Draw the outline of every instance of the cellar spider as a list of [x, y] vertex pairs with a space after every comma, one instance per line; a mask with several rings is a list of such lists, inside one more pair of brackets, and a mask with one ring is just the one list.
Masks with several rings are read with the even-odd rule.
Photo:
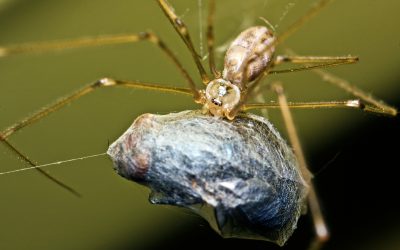
[[[8, 140], [11, 135], [23, 128], [54, 112], [74, 100], [102, 87], [123, 86], [130, 88], [137, 88], [188, 95], [193, 97], [195, 102], [205, 106], [205, 111], [210, 111], [213, 115], [233, 119], [240, 112], [254, 109], [279, 108], [282, 112], [292, 146], [296, 155], [304, 177], [310, 186], [309, 201], [310, 210], [314, 220], [317, 234], [316, 246], [328, 238], [327, 230], [320, 210], [312, 183], [291, 116], [289, 108], [354, 108], [381, 114], [396, 115], [397, 111], [393, 108], [379, 101], [341, 79], [319, 69], [326, 67], [357, 62], [358, 58], [349, 56], [339, 57], [322, 57], [298, 56], [294, 54], [273, 56], [274, 47], [283, 42], [303, 24], [325, 6], [330, 0], [321, 0], [301, 18], [280, 35], [267, 34], [274, 39], [256, 53], [253, 49], [249, 53], [259, 56], [266, 53], [271, 57], [258, 73], [250, 73], [249, 62], [242, 63], [245, 67], [237, 71], [246, 74], [238, 82], [239, 88], [229, 84], [235, 79], [227, 73], [219, 72], [215, 65], [213, 23], [215, 7], [215, 1], [210, 0], [210, 6], [207, 30], [207, 45], [209, 53], [209, 67], [214, 80], [210, 78], [203, 66], [194, 47], [186, 26], [175, 14], [172, 9], [166, 1], [158, 0], [160, 6], [190, 51], [203, 82], [208, 87], [210, 91], [201, 91], [174, 54], [157, 35], [151, 32], [129, 35], [117, 35], [53, 42], [18, 45], [6, 47], [0, 47], [0, 57], [10, 56], [18, 53], [40, 52], [88, 46], [97, 46], [109, 44], [130, 43], [141, 41], [149, 41], [159, 47], [173, 62], [187, 81], [190, 88], [165, 87], [161, 85], [105, 78], [99, 80], [66, 97], [62, 98], [55, 103], [44, 108], [38, 112], [12, 125], [1, 132], [0, 137], [1, 141], [32, 166], [36, 165], [34, 161], [30, 159]], [[331, 102], [294, 103], [287, 101], [281, 84], [277, 83], [268, 86], [278, 97], [278, 103], [248, 103], [255, 88], [259, 86], [266, 75], [299, 71], [312, 70], [326, 81], [341, 88], [357, 97], [358, 100]], [[222, 77], [230, 83], [222, 83], [228, 90], [232, 89], [239, 95], [232, 99], [238, 100], [233, 102], [228, 101], [226, 106], [218, 97], [213, 97], [209, 95], [214, 84], [221, 85], [221, 81], [214, 82]], [[275, 69], [275, 67], [286, 62], [305, 65], [297, 68], [286, 70]], [[36, 169], [55, 182], [77, 195], [75, 190], [40, 169]], [[267, 26], [267, 30], [271, 32], [271, 28]]]

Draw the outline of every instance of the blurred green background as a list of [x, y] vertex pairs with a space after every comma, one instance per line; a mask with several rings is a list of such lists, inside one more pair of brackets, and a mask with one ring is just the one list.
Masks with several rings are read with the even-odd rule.
[[[147, 200], [148, 189], [118, 177], [112, 169], [112, 163], [106, 156], [49, 168], [46, 170], [83, 193], [82, 199], [74, 197], [34, 171], [0, 176], [0, 249], [143, 249], [163, 246], [186, 249], [192, 244], [182, 240], [190, 238], [203, 244], [227, 246], [231, 244], [259, 248], [273, 247], [270, 243], [235, 240], [220, 240], [202, 219], [185, 211], [169, 207], [151, 206]], [[384, 221], [368, 231], [374, 240], [366, 238], [367, 233], [342, 233], [360, 229], [355, 223], [360, 208], [367, 210], [378, 201], [381, 211], [393, 211], [392, 199], [378, 200], [386, 192], [396, 193], [396, 187], [384, 187], [386, 175], [396, 166], [390, 143], [398, 144], [399, 119], [395, 118], [379, 117], [352, 110], [306, 110], [293, 112], [313, 172], [317, 172], [340, 152], [335, 162], [354, 160], [348, 169], [329, 166], [328, 171], [316, 180], [333, 234], [329, 249], [379, 249], [399, 249], [400, 244], [391, 242], [400, 231], [399, 217], [382, 216], [377, 209], [365, 221]], [[56, 99], [104, 76], [185, 87], [185, 83], [176, 69], [153, 44], [143, 43], [91, 48], [36, 55], [22, 55], [0, 59], [0, 130]], [[301, 55], [356, 55], [360, 57], [360, 63], [329, 70], [390, 103], [399, 104], [400, 35], [398, 31], [400, 2], [395, 0], [376, 1], [368, 0], [337, 0], [280, 46], [280, 50], [291, 48]], [[98, 90], [12, 136], [10, 140], [32, 159], [40, 163], [45, 163], [105, 152], [108, 144], [117, 138], [138, 115], [149, 112], [163, 114], [175, 111], [198, 108], [189, 97], [120, 88]], [[160, 35], [177, 54], [193, 77], [200, 82], [196, 69], [188, 52], [159, 8], [155, 1], [66, 0], [0, 0], [0, 45], [122, 33], [134, 33], [151, 29]], [[278, 34], [307, 10], [315, 0], [217, 0], [216, 39], [220, 46], [219, 65], [223, 62], [223, 45], [234, 38], [240, 31], [252, 25], [262, 25], [260, 15], [276, 26]], [[284, 82], [290, 100], [309, 101], [350, 99], [349, 95], [323, 82], [309, 71], [292, 74], [273, 76], [270, 80], [280, 79]], [[205, 43], [200, 43], [200, 30], [204, 31], [206, 14], [207, 1], [170, 0], [178, 13], [188, 25], [197, 49], [205, 54]], [[22, 168], [27, 165], [0, 144], [0, 171]], [[297, 248], [297, 242], [303, 246], [312, 233], [307, 219], [302, 219], [299, 224], [298, 235], [287, 246]], [[364, 178], [372, 190], [367, 190], [366, 200], [354, 198], [349, 190], [356, 190]], [[278, 111], [268, 113], [280, 131], [284, 131]], [[381, 164], [368, 167], [356, 163], [375, 160], [382, 160]], [[364, 172], [379, 174], [380, 179], [370, 180]], [[340, 220], [333, 212], [340, 211]], [[348, 152], [348, 158], [339, 158]], [[357, 150], [364, 147], [371, 151]], [[350, 144], [359, 141], [364, 144]], [[307, 232], [303, 239], [301, 232]]]

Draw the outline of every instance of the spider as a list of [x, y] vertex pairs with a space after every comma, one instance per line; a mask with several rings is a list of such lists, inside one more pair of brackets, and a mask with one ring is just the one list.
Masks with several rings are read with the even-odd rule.
[[[158, 3], [188, 48], [191, 53], [203, 82], [206, 86], [205, 90], [200, 90], [174, 54], [157, 35], [151, 32], [146, 32], [134, 35], [106, 36], [95, 38], [78, 39], [61, 42], [18, 45], [7, 47], [0, 47], [0, 56], [7, 56], [20, 53], [37, 52], [77, 47], [144, 41], [148, 41], [158, 46], [173, 62], [188, 82], [189, 88], [166, 87], [161, 85], [151, 84], [134, 81], [117, 80], [106, 78], [101, 79], [62, 99], [2, 131], [0, 135], [0, 140], [21, 157], [34, 167], [35, 163], [18, 150], [8, 139], [12, 134], [57, 110], [74, 100], [102, 87], [121, 86], [146, 89], [183, 94], [192, 96], [196, 103], [202, 104], [204, 112], [217, 117], [233, 120], [241, 112], [253, 109], [270, 108], [280, 108], [287, 126], [289, 137], [299, 162], [300, 170], [305, 180], [310, 187], [309, 200], [310, 209], [313, 217], [318, 238], [314, 244], [318, 245], [328, 237], [327, 230], [322, 217], [311, 180], [290, 113], [289, 108], [307, 108], [340, 107], [356, 108], [372, 112], [392, 115], [396, 115], [396, 110], [370, 97], [360, 90], [333, 76], [323, 71], [317, 70], [319, 68], [357, 62], [358, 58], [349, 56], [339, 57], [319, 57], [288, 55], [274, 55], [275, 46], [284, 41], [305, 22], [312, 17], [330, 1], [321, 0], [301, 18], [286, 31], [278, 36], [270, 27], [252, 27], [244, 31], [232, 44], [226, 55], [224, 72], [216, 70], [214, 59], [214, 44], [213, 23], [215, 7], [215, 1], [210, 1], [207, 32], [210, 70], [213, 75], [213, 80], [209, 77], [200, 60], [192, 42], [186, 26], [181, 19], [177, 17], [170, 5], [165, 1], [159, 0]], [[268, 104], [253, 104], [247, 103], [266, 75], [313, 69], [327, 81], [342, 88], [362, 100], [355, 100], [336, 102], [293, 103], [287, 102], [282, 85], [278, 83], [268, 86], [278, 97], [278, 103]], [[287, 70], [275, 70], [276, 66], [287, 62], [306, 65], [298, 68]], [[73, 189], [48, 174], [42, 170], [38, 169], [46, 176], [72, 192], [77, 193]]]

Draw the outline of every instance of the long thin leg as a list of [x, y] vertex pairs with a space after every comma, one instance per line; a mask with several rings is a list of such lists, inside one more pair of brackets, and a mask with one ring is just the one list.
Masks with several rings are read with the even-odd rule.
[[308, 199], [311, 214], [313, 219], [316, 237], [312, 242], [309, 249], [314, 250], [320, 249], [323, 245], [329, 238], [329, 233], [321, 211], [317, 196], [311, 178], [312, 177], [308, 169], [307, 165], [301, 145], [300, 141], [298, 137], [294, 123], [288, 104], [286, 97], [280, 84], [274, 84], [272, 87], [278, 96], [278, 100], [283, 118], [287, 129], [290, 142], [293, 147], [294, 151], [299, 163], [299, 168], [305, 180], [309, 185], [310, 189]]
[[[350, 56], [338, 56], [334, 57], [326, 56], [290, 56], [278, 56], [268, 69], [256, 79], [248, 89], [246, 95], [251, 95], [254, 88], [258, 86], [263, 79], [268, 75], [272, 74], [289, 73], [301, 71], [312, 70], [320, 68], [324, 68], [342, 65], [345, 64], [350, 64], [358, 62], [358, 57]], [[308, 64], [302, 67], [294, 68], [279, 70], [273, 70], [274, 66], [287, 62], [297, 64]]]
[[278, 55], [274, 61], [274, 65], [277, 65], [283, 63], [293, 63], [297, 64], [318, 63], [354, 63], [360, 60], [358, 59], [360, 58], [353, 56], [308, 56], [288, 55]]
[[[300, 71], [311, 70], [318, 68], [324, 68], [346, 64], [356, 63], [358, 61], [358, 57], [350, 56], [338, 56], [334, 57], [326, 56], [293, 56], [281, 55], [276, 57], [276, 58], [269, 68], [266, 69], [252, 84], [247, 91], [245, 100], [249, 98], [252, 94], [253, 89], [255, 89], [266, 76], [270, 74], [289, 73]], [[302, 67], [279, 70], [271, 70], [276, 66], [283, 63], [305, 64], [310, 63], [307, 65]]]
[[[247, 91], [242, 98], [236, 107], [230, 112], [230, 116], [234, 117], [240, 110], [245, 110], [250, 108], [248, 107], [257, 108], [257, 107], [261, 109], [270, 107], [272, 108], [276, 105], [266, 104], [258, 104], [244, 105], [254, 94], [254, 90], [258, 88], [262, 80], [269, 74], [288, 73], [307, 70], [313, 70], [319, 68], [323, 68], [345, 64], [356, 63], [359, 58], [350, 56], [336, 57], [321, 57], [299, 56], [293, 57], [285, 56], [279, 58], [262, 74], [248, 87]], [[307, 65], [303, 67], [280, 70], [272, 70], [273, 67], [283, 62], [302, 63], [311, 63], [309, 62], [322, 63], [315, 65]], [[346, 103], [326, 102], [314, 103], [310, 103], [312, 108], [325, 107], [335, 107], [336, 104], [340, 104], [336, 107], [354, 107], [355, 106], [354, 99]], [[361, 104], [356, 105], [365, 110], [373, 112], [378, 113], [386, 114], [387, 112], [379, 106], [376, 108], [359, 103]], [[294, 105], [290, 107], [296, 107], [299, 105]]]
[[88, 94], [101, 87], [119, 86], [123, 86], [133, 88], [152, 90], [155, 90], [163, 92], [169, 92], [189, 95], [193, 95], [190, 89], [184, 88], [171, 87], [159, 85], [148, 83], [143, 83], [135, 81], [119, 80], [115, 80], [108, 78], [103, 78], [91, 84], [86, 86], [75, 92], [59, 99], [54, 103], [48, 106], [46, 106], [37, 112], [25, 118], [11, 126], [6, 129], [0, 133], [0, 141], [7, 138], [14, 133], [19, 130], [33, 123], [54, 112], [58, 110], [64, 106], [79, 98]]
[[358, 88], [357, 87], [352, 85], [347, 81], [323, 70], [318, 69], [314, 69], [313, 72], [318, 75], [325, 81], [335, 86], [340, 88], [353, 95], [359, 98], [365, 102], [373, 105], [382, 110], [384, 114], [390, 115], [392, 116], [396, 116], [398, 111], [395, 108], [388, 105], [381, 100], [379, 100], [371, 95]]
[[[395, 116], [397, 115], [397, 110], [380, 100], [351, 84], [347, 81], [333, 74], [319, 68], [325, 68], [326, 64], [317, 65], [313, 65], [309, 63], [321, 63], [322, 60], [326, 60], [329, 66], [347, 63], [352, 63], [358, 61], [358, 58], [349, 56], [349, 57], [309, 57], [298, 56], [291, 50], [287, 49], [287, 52], [292, 55], [286, 56], [277, 57], [277, 64], [284, 62], [301, 63], [307, 64], [302, 68], [293, 69], [276, 71], [272, 71], [269, 73], [285, 73], [303, 70], [312, 70], [312, 72], [320, 76], [322, 80], [327, 82], [335, 86], [340, 88], [367, 103], [371, 104], [382, 111], [381, 113], [388, 115]], [[333, 60], [330, 63], [329, 60]]]
[[[39, 173], [43, 175], [61, 187], [78, 197], [81, 197], [81, 194], [73, 188], [56, 178], [44, 170], [39, 168], [36, 168]], [[13, 152], [30, 165], [30, 166], [35, 167], [37, 166], [37, 163], [36, 163], [30, 159], [12, 144], [5, 138], [1, 138], [0, 136], [0, 141], [1, 141]]]
[[215, 0], [209, 0], [209, 10], [208, 14], [207, 31], [207, 40], [209, 59], [209, 64], [210, 70], [213, 74], [215, 78], [219, 78], [221, 77], [221, 73], [216, 69], [215, 58], [215, 53], [214, 48], [215, 42], [214, 31], [214, 27], [215, 7]]
[[[75, 100], [88, 94], [101, 87], [122, 86], [134, 88], [176, 93], [188, 95], [194, 95], [190, 89], [165, 86], [134, 81], [115, 80], [107, 78], [103, 78], [69, 95], [59, 99], [54, 103], [19, 121], [4, 130], [0, 134], [0, 142], [2, 142], [25, 161], [32, 166], [38, 166], [34, 161], [30, 159], [12, 144], [8, 139], [11, 135], [25, 127], [30, 125], [65, 106]], [[78, 192], [41, 169], [36, 169], [42, 174], [63, 188], [79, 196]]]
[[6, 47], [0, 46], [0, 57], [13, 56], [13, 55], [33, 53], [39, 53], [50, 52], [60, 50], [71, 49], [85, 47], [103, 46], [108, 45], [128, 43], [132, 43], [147, 39], [146, 32], [141, 34], [126, 34], [106, 35], [94, 37], [85, 37], [73, 39], [66, 40], [62, 40], [43, 42], [36, 42], [13, 45], [7, 46]]
[[[378, 107], [366, 104], [359, 100], [347, 100], [345, 101], [338, 101], [316, 102], [288, 102], [287, 105], [290, 109], [310, 109], [333, 108], [338, 108], [357, 109], [373, 113], [385, 115], [391, 115], [386, 112]], [[245, 111], [253, 109], [259, 109], [280, 108], [279, 103], [259, 103], [247, 104], [243, 105], [242, 110]]]
[[[306, 67], [288, 69], [286, 70], [272, 70], [265, 72], [263, 76], [257, 79], [253, 86], [256, 86], [267, 74], [286, 73], [306, 70], [310, 70], [321, 77], [325, 81], [334, 85], [335, 86], [340, 88], [360, 99], [361, 100], [334, 101], [326, 102], [308, 102], [288, 103], [289, 108], [354, 108], [373, 113], [392, 116], [397, 116], [397, 111], [395, 108], [390, 106], [349, 83], [349, 82], [323, 70], [319, 69], [327, 67], [350, 63], [354, 63], [358, 61], [357, 57], [348, 56], [336, 57], [321, 57], [299, 56], [281, 56], [277, 58], [275, 65], [285, 62], [298, 63], [305, 63]], [[244, 110], [255, 109], [276, 108], [280, 105], [272, 103], [246, 104], [243, 103], [241, 109]], [[312, 65], [308, 63], [321, 63], [323, 64]], [[252, 94], [251, 91], [249, 96]]]
[[358, 62], [359, 58], [352, 56], [337, 56], [333, 57], [329, 56], [293, 56], [281, 55], [277, 56], [273, 64], [273, 68], [274, 67], [283, 63], [306, 64], [305, 66], [294, 68], [279, 70], [273, 70], [269, 71], [269, 74], [289, 73], [294, 72], [309, 70], [320, 68], [324, 68], [342, 65], [345, 64], [350, 64]]
[[161, 8], [177, 32], [188, 48], [196, 64], [202, 79], [203, 83], [206, 84], [210, 81], [204, 68], [200, 60], [200, 57], [196, 51], [194, 47], [193, 43], [189, 34], [188, 29], [184, 22], [177, 16], [173, 10], [173, 8], [164, 0], [158, 0], [158, 2]]
[[66, 40], [22, 44], [3, 47], [0, 46], [0, 58], [10, 56], [21, 54], [50, 52], [54, 51], [77, 48], [85, 47], [102, 46], [115, 44], [132, 43], [142, 41], [148, 41], [158, 46], [178, 68], [180, 72], [188, 83], [191, 90], [196, 101], [199, 99], [199, 95], [193, 80], [175, 55], [163, 41], [154, 32], [149, 31], [136, 34], [129, 34], [109, 35], [94, 37], [89, 37]]

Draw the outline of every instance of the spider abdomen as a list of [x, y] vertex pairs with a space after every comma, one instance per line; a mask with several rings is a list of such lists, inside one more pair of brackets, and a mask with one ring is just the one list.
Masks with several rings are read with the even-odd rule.
[[110, 146], [108, 153], [114, 162], [116, 171], [125, 178], [136, 181], [149, 187], [152, 191], [150, 198], [151, 203], [173, 205], [190, 208], [205, 218], [216, 231], [225, 237], [264, 239], [282, 245], [292, 233], [304, 206], [308, 188], [297, 168], [297, 162], [292, 152], [273, 126], [264, 118], [251, 114], [239, 115], [232, 121], [202, 114], [201, 111], [185, 111], [166, 115], [143, 115], [136, 119], [132, 126], [115, 142]]
[[223, 79], [227, 80], [236, 85], [241, 89], [244, 89], [246, 82], [250, 82], [258, 77], [269, 66], [272, 61], [274, 50], [274, 46], [271, 46], [275, 39], [275, 37], [271, 30], [263, 26], [254, 26], [243, 31], [231, 44], [227, 51], [225, 58], [223, 74]]

